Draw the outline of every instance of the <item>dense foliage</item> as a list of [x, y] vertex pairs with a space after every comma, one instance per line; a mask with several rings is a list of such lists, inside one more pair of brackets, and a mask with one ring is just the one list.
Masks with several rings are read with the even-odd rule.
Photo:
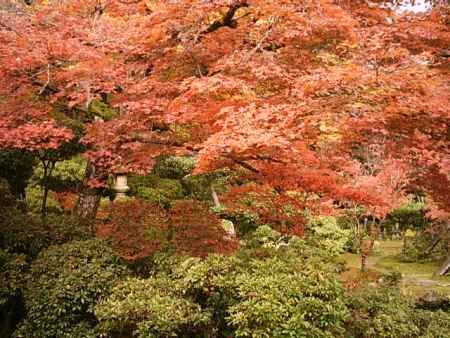
[[93, 307], [98, 299], [107, 295], [116, 281], [126, 274], [126, 268], [119, 264], [118, 260], [107, 245], [97, 240], [90, 240], [86, 241], [74, 241], [70, 243], [58, 246], [52, 246], [41, 252], [31, 265], [30, 271], [24, 293], [25, 307], [28, 313], [27, 317], [20, 325], [16, 337], [93, 337], [96, 320], [93, 314]]
[[[135, 337], [351, 337], [448, 338], [450, 316], [446, 301], [431, 305], [402, 294], [400, 273], [392, 272], [374, 276], [366, 261], [377, 249], [377, 239], [403, 239], [402, 262], [431, 262], [442, 265], [439, 275], [450, 271], [450, 67], [450, 10], [448, 1], [284, 0], [63, 0], [0, 0], [0, 336], [21, 338], [98, 337], [124, 338]], [[361, 256], [361, 271], [357, 284], [345, 279], [355, 271], [341, 263], [349, 251]]]

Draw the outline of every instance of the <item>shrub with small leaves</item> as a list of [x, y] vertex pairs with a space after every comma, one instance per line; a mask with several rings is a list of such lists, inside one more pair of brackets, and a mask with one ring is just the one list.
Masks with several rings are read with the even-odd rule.
[[415, 310], [413, 316], [413, 320], [415, 324], [420, 330], [419, 338], [448, 338], [450, 334], [450, 313], [439, 310], [435, 311], [419, 310]]
[[194, 300], [204, 308], [212, 312], [213, 321], [212, 326], [219, 332], [221, 337], [228, 336], [224, 333], [231, 335], [233, 331], [226, 318], [228, 313], [228, 309], [238, 301], [236, 278], [240, 272], [244, 271], [243, 261], [235, 256], [211, 255], [204, 259], [196, 258], [188, 258], [176, 267], [172, 275], [177, 282], [177, 288], [180, 294]]
[[22, 254], [10, 254], [0, 249], [0, 337], [10, 337], [23, 311], [22, 296], [22, 292], [28, 267], [28, 263], [26, 260], [26, 256]]
[[227, 189], [228, 183], [232, 174], [231, 170], [224, 169], [216, 170], [211, 172], [193, 175], [189, 175], [183, 178], [181, 182], [186, 195], [199, 200], [212, 202], [212, 192], [211, 187], [213, 187], [217, 193], [225, 191]]
[[160, 158], [155, 165], [152, 172], [162, 178], [177, 179], [181, 179], [192, 172], [196, 164], [195, 160], [191, 157], [173, 156], [166, 156]]
[[[57, 191], [70, 190], [74, 190], [82, 183], [85, 176], [86, 163], [86, 159], [80, 156], [76, 156], [67, 160], [57, 162], [52, 172], [51, 176], [47, 178], [46, 184], [50, 190]], [[44, 169], [42, 163], [41, 163], [36, 166], [32, 180], [36, 184], [43, 184]]]
[[325, 250], [329, 251], [336, 255], [342, 253], [346, 244], [350, 239], [351, 235], [351, 230], [345, 230], [339, 227], [336, 217], [326, 216], [319, 216], [310, 220], [308, 227], [309, 229], [309, 234], [308, 238], [315, 244], [321, 247]]
[[[37, 185], [29, 185], [26, 189], [26, 203], [29, 210], [35, 213], [39, 213], [41, 212], [43, 196], [44, 196], [44, 190], [41, 186]], [[47, 198], [46, 208], [47, 212], [60, 213], [63, 211], [60, 204], [57, 200], [54, 192], [50, 191]]]
[[17, 198], [23, 198], [24, 196], [25, 188], [28, 183], [28, 181], [33, 174], [33, 167], [35, 163], [35, 159], [31, 152], [20, 150], [0, 150], [0, 178], [7, 180], [7, 182], [11, 187], [11, 193]]
[[[32, 263], [24, 293], [27, 316], [16, 333], [16, 337], [36, 338], [55, 337], [82, 337], [94, 336], [96, 321], [93, 312], [93, 307], [99, 298], [107, 296], [112, 288], [120, 278], [127, 274], [127, 270], [104, 242], [97, 240], [88, 240], [86, 241], [76, 241], [66, 244], [50, 247], [43, 251]], [[82, 329], [84, 335], [74, 334], [77, 329]]]
[[110, 296], [95, 307], [95, 314], [100, 322], [100, 331], [107, 336], [148, 338], [153, 337], [163, 338], [168, 337], [204, 337], [205, 327], [209, 324], [211, 315], [208, 311], [204, 311], [200, 306], [187, 298], [182, 298], [174, 292], [176, 290], [173, 280], [161, 277], [157, 279], [152, 278], [144, 280], [133, 278], [120, 282], [112, 291]]
[[28, 266], [28, 262], [26, 260], [26, 256], [22, 254], [11, 254], [4, 251], [0, 249], [0, 308], [2, 308], [8, 301], [11, 297], [17, 297], [21, 295], [21, 291], [23, 287]]
[[35, 214], [26, 213], [18, 208], [14, 207], [3, 210], [2, 218], [0, 218], [0, 248], [3, 248], [11, 252], [24, 254], [32, 258], [36, 256], [41, 250], [53, 244], [62, 244], [74, 240], [83, 240], [92, 237], [89, 225], [76, 217], [62, 214], [49, 214], [44, 221]]
[[10, 185], [9, 184], [5, 179], [1, 178], [0, 179], [0, 196], [3, 196], [0, 200], [0, 209], [7, 208], [15, 205], [16, 203], [15, 198], [11, 191]]
[[368, 287], [357, 292], [349, 295], [346, 302], [351, 314], [347, 323], [347, 336], [363, 338], [377, 337], [396, 338], [417, 337], [420, 331], [413, 321], [413, 312], [412, 305], [406, 298], [402, 297], [398, 290], [391, 288], [373, 288]]
[[334, 337], [342, 334], [344, 321], [348, 314], [343, 298], [343, 290], [338, 280], [331, 274], [319, 269], [307, 270], [301, 259], [296, 258], [284, 260], [277, 258], [251, 262], [251, 270], [238, 276], [236, 280], [239, 296], [239, 301], [229, 308], [228, 322], [235, 328], [235, 337]]
[[129, 178], [130, 194], [131, 194], [150, 202], [159, 204], [159, 205], [167, 208], [170, 207], [172, 200], [182, 199], [184, 197], [182, 185], [179, 180], [165, 178], [161, 178], [155, 175], [149, 175], [145, 176], [133, 176]]
[[383, 223], [383, 226], [388, 233], [392, 233], [398, 224], [399, 230], [404, 231], [408, 229], [412, 229], [417, 230], [424, 229], [430, 222], [426, 215], [427, 211], [424, 203], [418, 202], [410, 202], [406, 204], [391, 211], [387, 216]]
[[2, 211], [2, 216], [0, 219], [0, 247], [11, 252], [24, 254], [33, 257], [37, 255], [40, 251], [51, 243], [48, 231], [43, 226], [40, 218], [35, 215], [28, 214], [21, 210], [15, 207], [11, 208], [7, 208]]

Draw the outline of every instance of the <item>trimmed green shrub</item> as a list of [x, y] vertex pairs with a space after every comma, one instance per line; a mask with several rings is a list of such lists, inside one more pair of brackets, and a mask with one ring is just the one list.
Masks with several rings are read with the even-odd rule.
[[173, 156], [164, 156], [159, 159], [155, 165], [153, 169], [153, 173], [158, 176], [162, 178], [177, 179], [181, 179], [186, 176], [192, 172], [196, 164], [195, 160], [191, 157]]
[[0, 337], [9, 337], [14, 330], [16, 325], [23, 313], [22, 292], [28, 267], [25, 255], [21, 254], [10, 254], [0, 249]]
[[331, 216], [319, 216], [309, 221], [308, 228], [309, 232], [308, 237], [314, 244], [333, 254], [338, 255], [343, 252], [345, 247], [347, 243], [351, 237], [351, 231], [340, 228], [336, 218]]
[[0, 247], [12, 253], [24, 254], [31, 257], [35, 257], [40, 251], [51, 243], [48, 231], [43, 227], [40, 218], [35, 215], [25, 213], [25, 212], [15, 207], [13, 208], [8, 208], [2, 211], [2, 216], [0, 219]]
[[162, 338], [169, 337], [200, 337], [210, 321], [210, 312], [202, 310], [200, 306], [191, 301], [176, 294], [173, 281], [165, 278], [151, 279], [144, 280], [133, 278], [121, 282], [113, 289], [110, 297], [104, 301], [100, 302], [95, 308], [95, 313], [100, 322], [100, 329], [106, 336], [135, 337], [143, 338], [154, 337]]
[[238, 235], [242, 237], [256, 230], [260, 224], [259, 223], [259, 218], [257, 214], [245, 211], [235, 211], [229, 210], [222, 206], [217, 207], [213, 207], [212, 211], [216, 213], [220, 218], [228, 220], [232, 222], [235, 230]]
[[436, 311], [416, 310], [413, 316], [413, 320], [415, 324], [420, 330], [419, 338], [448, 338], [450, 335], [450, 313], [440, 310]]
[[[408, 262], [416, 262], [437, 261], [447, 258], [448, 253], [447, 241], [445, 239], [441, 240], [434, 234], [430, 232], [426, 231], [421, 231], [416, 233], [414, 237], [409, 237], [405, 236], [403, 241], [404, 245], [400, 256], [403, 261]], [[438, 239], [437, 243], [434, 242]], [[443, 233], [442, 229], [440, 233]]]
[[[171, 268], [162, 263], [161, 272], [146, 280], [131, 279], [118, 285], [111, 296], [100, 303], [95, 309], [104, 335], [111, 336], [166, 337], [170, 336], [185, 337], [325, 337], [342, 336], [348, 312], [345, 306], [342, 286], [328, 261], [330, 256], [320, 249], [312, 247], [305, 241], [295, 237], [285, 237], [266, 226], [258, 229], [253, 237], [249, 237], [241, 251], [231, 256], [213, 254], [203, 258], [187, 258], [173, 262]], [[261, 249], [265, 255], [259, 255]]]
[[[343, 290], [336, 275], [332, 271], [331, 265], [327, 263], [328, 256], [316, 248], [312, 248], [304, 241], [294, 236], [287, 243], [280, 241], [283, 237], [275, 241], [276, 236], [262, 244], [267, 248], [262, 259], [252, 259], [245, 264], [246, 271], [236, 276], [236, 284], [238, 292], [238, 301], [229, 308], [228, 322], [235, 330], [235, 337], [330, 337], [339, 336], [343, 331], [343, 325], [348, 313], [343, 298]], [[274, 244], [268, 246], [269, 241]]]
[[227, 185], [230, 178], [232, 174], [229, 169], [222, 169], [206, 173], [195, 175], [190, 175], [183, 178], [181, 182], [186, 195], [191, 197], [197, 199], [204, 201], [212, 201], [212, 196], [211, 185], [218, 193], [226, 190]]
[[398, 290], [390, 288], [365, 288], [356, 293], [350, 295], [347, 299], [347, 305], [352, 314], [347, 322], [348, 328], [347, 337], [358, 337], [362, 338], [381, 337], [392, 338], [413, 337], [417, 337], [420, 332], [418, 327], [414, 324], [412, 316], [412, 304], [405, 298], [401, 296]]
[[397, 223], [400, 231], [404, 231], [408, 229], [419, 230], [423, 229], [429, 224], [429, 220], [426, 216], [426, 209], [424, 203], [414, 202], [410, 202], [400, 207], [395, 209], [389, 213], [382, 225], [388, 233], [392, 234], [395, 230], [396, 225]]
[[108, 121], [117, 116], [119, 113], [118, 109], [112, 107], [106, 103], [101, 101], [97, 99], [93, 99], [95, 100], [92, 100], [89, 106], [89, 113], [99, 117], [103, 119], [104, 120]]
[[[68, 160], [60, 161], [56, 162], [55, 167], [52, 172], [51, 177], [48, 178], [46, 183], [49, 189], [53, 191], [61, 191], [74, 190], [83, 182], [85, 175], [86, 163], [86, 159], [81, 156], [76, 156]], [[34, 184], [43, 185], [43, 179], [44, 171], [42, 163], [41, 163], [36, 166], [32, 179]]]
[[[92, 308], [100, 297], [106, 297], [118, 280], [127, 274], [127, 269], [120, 264], [119, 260], [113, 253], [110, 247], [102, 241], [96, 240], [89, 240], [85, 241], [77, 241], [57, 246], [52, 246], [43, 251], [32, 263], [24, 294], [27, 316], [16, 333], [16, 337], [36, 338], [93, 336], [96, 323]], [[83, 335], [73, 333], [81, 328]]]
[[19, 150], [2, 150], [0, 153], [0, 178], [7, 180], [11, 188], [11, 193], [17, 198], [25, 198], [25, 189], [29, 180], [33, 174], [33, 168], [36, 160], [30, 152]]
[[182, 199], [184, 197], [182, 185], [181, 185], [180, 181], [172, 179], [161, 178], [155, 175], [149, 175], [145, 176], [134, 176], [130, 177], [128, 184], [130, 187], [130, 194], [141, 198], [147, 201], [152, 202], [164, 207], [169, 207], [172, 200]]
[[342, 299], [342, 290], [337, 281], [331, 282], [321, 279], [319, 274], [306, 275], [301, 273], [281, 273], [263, 274], [242, 274], [238, 279], [239, 286], [240, 302], [230, 308], [228, 320], [236, 329], [235, 337], [333, 337], [340, 334], [343, 330], [343, 323], [348, 314]]
[[34, 214], [26, 213], [16, 207], [4, 209], [0, 221], [0, 247], [11, 252], [24, 254], [32, 258], [36, 256], [42, 249], [54, 244], [60, 244], [75, 240], [83, 240], [92, 237], [92, 233], [89, 227], [89, 225], [75, 217], [61, 214], [49, 214], [45, 220], [45, 225], [41, 218]]
[[413, 337], [422, 338], [445, 338], [449, 337], [450, 327], [450, 313], [441, 310], [433, 311], [417, 308], [418, 304], [414, 304], [412, 300], [402, 295], [399, 290], [388, 286], [387, 288], [383, 287], [375, 287], [362, 289], [348, 296], [346, 302], [351, 314], [347, 323], [347, 331], [345, 337], [354, 338], [390, 337], [394, 338], [409, 338]]
[[205, 336], [210, 337], [216, 336], [212, 332], [218, 332], [220, 337], [225, 337], [232, 336], [233, 330], [227, 319], [228, 311], [231, 306], [237, 303], [238, 297], [236, 279], [240, 272], [244, 271], [243, 261], [234, 256], [210, 255], [204, 260], [197, 258], [188, 258], [176, 267], [172, 275], [177, 281], [177, 288], [180, 294], [193, 300], [212, 313], [211, 331]]
[[0, 178], [0, 197], [1, 195], [0, 202], [0, 210], [4, 208], [8, 208], [16, 205], [16, 201], [15, 197], [11, 192], [11, 190], [8, 182], [4, 179]]
[[26, 272], [27, 272], [28, 264], [26, 260], [26, 256], [22, 254], [12, 254], [5, 252], [7, 251], [0, 250], [0, 308], [6, 304], [11, 297], [20, 297], [24, 285]]

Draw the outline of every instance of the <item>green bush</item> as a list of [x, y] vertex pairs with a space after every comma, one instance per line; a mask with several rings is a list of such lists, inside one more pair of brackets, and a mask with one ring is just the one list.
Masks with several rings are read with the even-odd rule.
[[413, 321], [412, 314], [412, 305], [408, 300], [401, 296], [398, 290], [390, 288], [366, 288], [354, 294], [349, 295], [347, 299], [347, 305], [351, 312], [350, 318], [348, 322], [348, 330], [347, 337], [354, 337], [367, 338], [376, 337], [396, 338], [409, 337], [417, 337], [420, 333], [419, 329]]
[[[311, 275], [295, 272], [284, 273], [271, 271], [271, 274], [244, 274], [238, 277], [240, 301], [229, 309], [228, 321], [236, 328], [235, 337], [333, 337], [341, 333], [343, 329], [343, 322], [347, 315], [346, 309], [342, 299], [342, 291], [337, 281], [327, 280], [322, 280], [320, 273], [316, 275]], [[270, 263], [278, 266], [276, 261]]]
[[134, 176], [130, 177], [128, 184], [130, 187], [130, 194], [141, 198], [147, 201], [159, 204], [164, 207], [169, 207], [172, 200], [182, 199], [184, 197], [182, 185], [179, 180], [161, 178], [155, 175], [149, 175], [145, 176]]
[[446, 240], [442, 240], [437, 243], [433, 248], [433, 250], [429, 250], [429, 249], [437, 238], [432, 233], [425, 231], [416, 233], [415, 237], [404, 237], [404, 244], [401, 255], [401, 259], [406, 262], [416, 262], [437, 261], [445, 258], [448, 254], [448, 250]]
[[0, 249], [0, 337], [10, 337], [17, 323], [23, 314], [22, 291], [24, 286], [28, 265], [26, 261], [26, 256], [22, 254], [10, 254]]
[[162, 338], [167, 337], [201, 337], [195, 333], [205, 332], [204, 328], [210, 323], [210, 315], [207, 311], [203, 311], [199, 305], [186, 298], [182, 298], [174, 292], [175, 288], [172, 280], [163, 278], [142, 280], [134, 278], [120, 282], [112, 291], [112, 295], [95, 307], [95, 314], [100, 322], [100, 330], [107, 336], [129, 337], [133, 336], [141, 338], [154, 337]]
[[[37, 185], [30, 185], [26, 189], [26, 203], [29, 210], [35, 213], [39, 213], [41, 212], [43, 196], [44, 194], [44, 190], [41, 186]], [[63, 211], [58, 201], [53, 197], [53, 193], [50, 191], [47, 198], [47, 205], [46, 203], [47, 212], [60, 213]]]
[[95, 100], [92, 100], [89, 106], [89, 113], [99, 117], [103, 119], [104, 120], [108, 121], [117, 116], [119, 113], [118, 109], [112, 107], [106, 103], [101, 101], [97, 99], [93, 99]]
[[422, 338], [445, 338], [449, 337], [450, 327], [450, 313], [441, 310], [433, 311], [417, 308], [418, 304], [414, 304], [411, 299], [402, 295], [399, 290], [389, 286], [387, 287], [378, 287], [366, 288], [359, 291], [348, 296], [346, 302], [351, 314], [347, 323], [347, 330], [346, 337], [353, 338], [370, 338], [374, 337], [399, 338], [409, 338], [413, 337]]
[[29, 180], [33, 174], [33, 168], [36, 160], [30, 152], [19, 150], [2, 150], [0, 153], [0, 178], [7, 180], [11, 188], [11, 193], [17, 198], [24, 198], [25, 189]]
[[16, 205], [16, 201], [15, 197], [11, 192], [11, 190], [8, 182], [4, 179], [0, 178], [0, 197], [1, 195], [0, 204], [0, 209], [11, 207]]
[[257, 214], [245, 211], [234, 211], [228, 210], [223, 207], [214, 207], [213, 210], [218, 216], [222, 218], [231, 221], [233, 224], [236, 232], [240, 237], [245, 236], [256, 230], [260, 224], [259, 223], [259, 218]]
[[[329, 261], [330, 255], [319, 248], [312, 247], [305, 241], [294, 236], [286, 242], [284, 237], [280, 237], [264, 228], [258, 230], [260, 234], [260, 241], [265, 249], [262, 259], [251, 258], [245, 264], [245, 271], [236, 276], [236, 285], [238, 292], [238, 301], [229, 308], [228, 322], [235, 330], [235, 337], [330, 337], [339, 336], [343, 329], [343, 323], [347, 316], [347, 312], [343, 299], [343, 290]], [[260, 256], [259, 248], [254, 248], [244, 256], [249, 257]]]
[[326, 337], [341, 336], [347, 315], [343, 295], [343, 290], [328, 260], [330, 256], [321, 249], [312, 247], [307, 242], [296, 237], [284, 237], [266, 225], [247, 238], [239, 253], [229, 256], [213, 254], [203, 258], [178, 258], [167, 265], [167, 255], [153, 257], [155, 273], [148, 279], [132, 279], [122, 282], [113, 290], [113, 294], [96, 306], [96, 314], [100, 321], [101, 329], [104, 335], [127, 337], [134, 333], [137, 337], [166, 337], [170, 336], [185, 337]]
[[193, 300], [212, 313], [212, 321], [211, 325], [212, 329], [205, 335], [208, 337], [214, 336], [212, 332], [219, 332], [221, 337], [231, 336], [233, 331], [227, 319], [228, 311], [231, 306], [237, 303], [238, 298], [236, 278], [240, 272], [244, 271], [243, 261], [234, 256], [210, 255], [204, 260], [197, 258], [189, 258], [177, 266], [172, 276], [177, 282], [177, 288], [180, 294]]
[[91, 228], [91, 224], [85, 220], [74, 216], [62, 214], [48, 214], [45, 220], [45, 227], [49, 234], [50, 239], [52, 244], [63, 244], [68, 242], [75, 241], [86, 240], [92, 238], [94, 234]]
[[48, 231], [43, 226], [40, 218], [35, 215], [29, 214], [15, 207], [3, 210], [0, 220], [0, 247], [12, 253], [16, 253], [25, 254], [26, 256], [35, 257], [40, 251], [51, 243]]
[[25, 255], [21, 254], [10, 254], [5, 251], [0, 249], [0, 309], [7, 303], [10, 298], [15, 297], [20, 297], [24, 284], [25, 280], [25, 276], [28, 266]]
[[0, 221], [0, 247], [14, 253], [20, 253], [32, 258], [36, 256], [42, 249], [54, 244], [60, 244], [75, 240], [82, 240], [90, 238], [92, 235], [89, 225], [75, 217], [61, 214], [49, 214], [44, 222], [40, 217], [34, 214], [27, 213], [16, 207], [4, 209]]
[[[24, 294], [27, 316], [16, 333], [16, 337], [36, 338], [55, 337], [94, 336], [96, 322], [92, 308], [100, 297], [106, 297], [118, 280], [128, 273], [126, 268], [121, 265], [118, 259], [104, 242], [97, 240], [89, 240], [87, 241], [76, 241], [66, 244], [50, 247], [40, 253], [37, 259], [33, 261]], [[83, 334], [73, 334], [78, 330], [82, 330]]]
[[204, 201], [212, 201], [212, 196], [211, 185], [218, 193], [226, 190], [227, 185], [230, 178], [232, 174], [228, 169], [222, 169], [211, 172], [202, 174], [194, 175], [190, 175], [183, 178], [181, 182], [186, 195], [190, 196], [190, 197]]
[[400, 207], [395, 209], [389, 213], [382, 225], [388, 233], [392, 234], [395, 230], [396, 224], [398, 224], [399, 230], [404, 231], [408, 229], [419, 230], [423, 229], [429, 224], [429, 220], [426, 216], [426, 211], [424, 203], [416, 202], [410, 202]]
[[153, 169], [153, 173], [158, 176], [162, 178], [175, 179], [181, 179], [191, 173], [194, 168], [196, 164], [195, 160], [191, 157], [171, 156], [164, 156], [159, 159], [155, 165]]
[[413, 316], [413, 320], [415, 324], [420, 330], [419, 338], [448, 338], [450, 335], [450, 313], [439, 310], [434, 312], [425, 310], [415, 310]]
[[338, 223], [336, 218], [331, 216], [319, 216], [309, 221], [308, 228], [308, 238], [316, 245], [336, 255], [342, 254], [346, 245], [349, 241], [351, 237], [351, 230], [345, 230], [339, 227]]
[[[57, 162], [56, 163], [51, 175], [48, 179], [47, 185], [50, 190], [57, 191], [74, 190], [83, 182], [85, 174], [86, 164], [86, 159], [80, 156], [76, 156], [71, 159]], [[36, 166], [32, 179], [34, 184], [42, 184], [44, 169], [42, 163], [41, 163]]]

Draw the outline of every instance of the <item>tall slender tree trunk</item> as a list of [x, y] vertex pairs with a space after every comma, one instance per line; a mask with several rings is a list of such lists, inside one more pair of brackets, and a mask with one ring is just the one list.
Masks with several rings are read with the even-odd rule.
[[95, 219], [100, 202], [101, 196], [98, 189], [92, 188], [88, 186], [88, 181], [95, 177], [95, 169], [91, 162], [88, 162], [86, 169], [85, 178], [84, 182], [80, 190], [78, 198], [74, 208], [74, 214], [79, 217], [88, 220], [93, 220]]
[[[447, 250], [448, 254], [447, 258], [443, 264], [438, 270], [434, 272], [434, 275], [442, 276], [448, 274], [446, 273], [450, 273], [450, 245], [447, 241]], [[450, 223], [447, 223], [447, 225], [445, 231], [445, 232], [447, 235], [450, 230]]]
[[49, 179], [51, 176], [56, 163], [55, 161], [49, 161], [47, 162], [43, 160], [43, 162], [42, 160], [44, 171], [43, 182], [43, 187], [44, 191], [42, 200], [41, 211], [42, 217], [45, 218], [47, 214], [47, 204], [49, 189], [48, 185], [49, 183]]
[[220, 207], [220, 201], [216, 192], [213, 186], [211, 184], [211, 193], [214, 203], [214, 204], [216, 207]]

